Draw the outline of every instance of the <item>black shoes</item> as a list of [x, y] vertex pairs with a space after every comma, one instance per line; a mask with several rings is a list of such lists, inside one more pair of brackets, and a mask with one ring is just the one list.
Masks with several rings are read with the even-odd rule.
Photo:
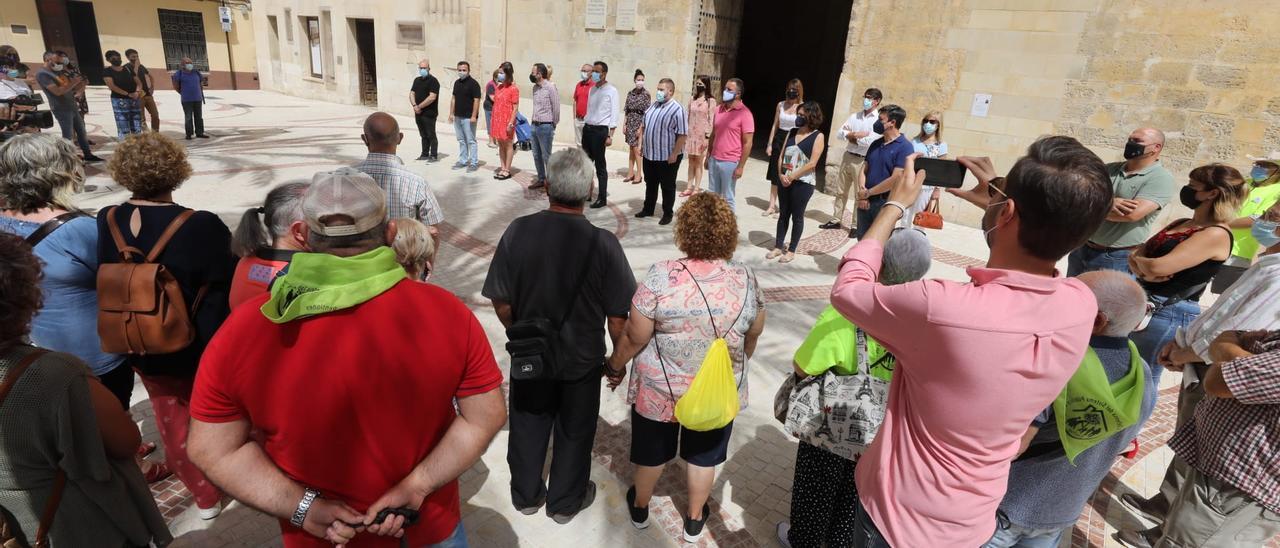
[[532, 515], [537, 513], [542, 507], [545, 503], [545, 494], [535, 505], [528, 507], [523, 508], [517, 507], [515, 509], [524, 515]]
[[642, 210], [635, 215], [636, 218], [645, 218], [653, 216], [653, 212], [651, 211], [644, 211]]
[[594, 481], [589, 481], [586, 489], [582, 503], [578, 510], [570, 514], [550, 514], [550, 517], [557, 523], [561, 525], [568, 524], [576, 515], [590, 506], [594, 501], [597, 489]]
[[421, 154], [420, 156], [415, 159], [415, 161], [430, 161], [431, 157], [429, 155], [425, 154]]
[[196, 135], [197, 138], [207, 139], [211, 137], [210, 136], [206, 134], [201, 133]]
[[822, 224], [817, 228], [826, 230], [829, 229], [837, 229], [841, 228], [841, 222], [833, 220]]
[[646, 506], [642, 508], [636, 507], [634, 503], [636, 496], [636, 489], [632, 485], [626, 494], [626, 499], [628, 506], [631, 521], [634, 527], [638, 529], [644, 529], [648, 527], [649, 508]]
[[438, 155], [431, 155], [427, 160], [427, 162], [432, 163], [436, 163], [440, 160], [439, 159]]
[[546, 188], [547, 185], [545, 181], [540, 180], [528, 187], [532, 190], [537, 190]]
[[702, 511], [702, 518], [698, 520], [694, 520], [686, 516], [684, 519], [684, 527], [683, 538], [688, 543], [695, 543], [699, 541], [703, 533], [709, 514], [709, 505], [704, 503]]
[[589, 205], [593, 209], [598, 209], [606, 206], [607, 204], [605, 197], [602, 195]]
[[[1165, 500], [1158, 495], [1152, 499], [1145, 499], [1134, 493], [1126, 493], [1120, 497], [1120, 501], [1124, 507], [1146, 521], [1154, 523], [1162, 523], [1169, 510], [1168, 504], [1162, 504]], [[1159, 502], [1154, 502], [1154, 500], [1159, 500]]]
[[187, 140], [193, 140], [193, 136], [191, 135], [186, 135], [185, 138]]
[[664, 214], [657, 224], [662, 225], [669, 225], [672, 221], [672, 215], [668, 214]]
[[83, 163], [93, 163], [105, 161], [103, 159], [92, 154], [86, 154], [83, 158]]

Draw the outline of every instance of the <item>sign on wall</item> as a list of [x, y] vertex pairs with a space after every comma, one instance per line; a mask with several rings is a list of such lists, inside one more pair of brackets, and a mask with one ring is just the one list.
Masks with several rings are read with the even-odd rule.
[[638, 0], [618, 0], [616, 16], [616, 29], [619, 31], [632, 31], [636, 30], [636, 26], [637, 6]]
[[232, 28], [232, 12], [230, 7], [226, 6], [221, 6], [218, 8], [219, 14], [219, 19], [221, 23], [222, 29], [225, 32], [230, 32]]
[[606, 25], [607, 5], [609, 0], [587, 0], [585, 15], [585, 27], [588, 29], [605, 29]]
[[992, 98], [992, 94], [980, 93], [975, 93], [971, 107], [971, 115], [978, 117], [987, 117], [989, 112], [990, 105]]

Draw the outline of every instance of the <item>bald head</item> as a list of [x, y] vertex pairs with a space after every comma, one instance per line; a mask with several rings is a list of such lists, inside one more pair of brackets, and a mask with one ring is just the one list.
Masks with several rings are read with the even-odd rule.
[[367, 117], [364, 123], [362, 138], [370, 152], [390, 153], [394, 154], [397, 146], [402, 138], [396, 118], [384, 112], [376, 112]]
[[418, 63], [418, 67], [421, 69], [428, 69], [430, 68], [430, 64], [428, 58], [424, 58]]
[[1141, 321], [1145, 314], [1147, 301], [1145, 292], [1135, 280], [1125, 273], [1110, 270], [1090, 271], [1081, 275], [1077, 278], [1092, 290], [1097, 303], [1098, 311], [1095, 321], [1093, 334], [1114, 337], [1128, 337]]

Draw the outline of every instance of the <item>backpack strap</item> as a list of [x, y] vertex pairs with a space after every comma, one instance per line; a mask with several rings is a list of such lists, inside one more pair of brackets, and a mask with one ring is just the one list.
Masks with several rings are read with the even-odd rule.
[[78, 210], [71, 210], [46, 221], [39, 226], [36, 230], [25, 238], [26, 243], [33, 248], [44, 239], [63, 225], [70, 221], [80, 217], [87, 217], [87, 214]]
[[186, 209], [173, 220], [169, 224], [146, 256], [145, 262], [153, 264], [172, 238], [186, 221], [194, 214], [194, 210], [190, 209]]
[[[56, 473], [52, 490], [39, 519], [34, 544], [34, 548], [49, 548], [48, 534], [65, 489], [66, 473], [59, 468]], [[41, 357], [49, 353], [47, 349], [34, 349], [7, 371], [2, 382], [0, 382], [0, 405], [5, 399], [29, 366]]]
[[133, 262], [133, 256], [143, 256], [142, 252], [138, 248], [127, 245], [115, 217], [118, 206], [112, 206], [106, 210], [105, 215], [109, 231], [120, 255], [121, 260], [125, 262]]

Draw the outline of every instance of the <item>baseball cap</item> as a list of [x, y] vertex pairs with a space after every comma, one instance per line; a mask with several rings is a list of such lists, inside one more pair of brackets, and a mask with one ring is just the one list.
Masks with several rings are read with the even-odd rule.
[[[352, 168], [342, 168], [333, 171], [316, 173], [302, 201], [303, 218], [311, 231], [325, 236], [336, 237], [363, 234], [387, 220], [385, 194], [372, 177]], [[339, 215], [350, 218], [354, 224], [326, 224], [326, 218]]]

